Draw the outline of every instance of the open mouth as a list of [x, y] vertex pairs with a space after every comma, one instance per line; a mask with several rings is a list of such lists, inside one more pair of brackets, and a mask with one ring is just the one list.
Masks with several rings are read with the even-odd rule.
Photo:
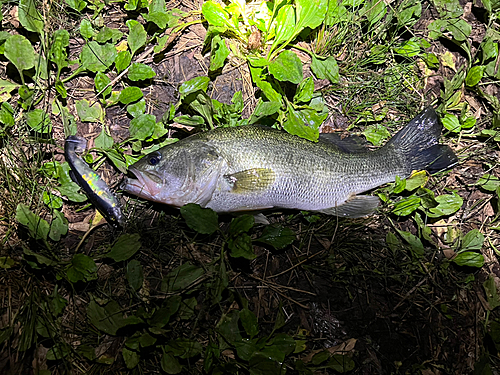
[[133, 167], [129, 167], [129, 175], [134, 176], [132, 177], [129, 176], [125, 178], [120, 187], [123, 191], [148, 199], [153, 199], [160, 192], [161, 188], [160, 189], [161, 184], [157, 183], [150, 177], [145, 173], [141, 172]]

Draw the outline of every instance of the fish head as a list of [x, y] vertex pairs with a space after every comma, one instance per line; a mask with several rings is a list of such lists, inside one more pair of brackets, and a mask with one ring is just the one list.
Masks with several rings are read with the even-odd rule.
[[188, 203], [197, 203], [203, 206], [209, 201], [216, 186], [216, 182], [222, 166], [222, 160], [212, 148], [203, 144], [186, 146], [174, 144], [148, 154], [128, 168], [135, 178], [127, 178], [122, 185], [122, 190], [145, 199], [170, 205], [180, 207]]

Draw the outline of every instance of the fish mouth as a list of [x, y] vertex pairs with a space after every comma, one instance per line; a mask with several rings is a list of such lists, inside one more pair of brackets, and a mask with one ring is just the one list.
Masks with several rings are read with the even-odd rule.
[[144, 172], [142, 172], [133, 167], [129, 167], [129, 173], [136, 178], [126, 176], [120, 187], [124, 191], [138, 196], [146, 199], [153, 200], [158, 196], [161, 190], [162, 183], [155, 181], [157, 178], [154, 179]]

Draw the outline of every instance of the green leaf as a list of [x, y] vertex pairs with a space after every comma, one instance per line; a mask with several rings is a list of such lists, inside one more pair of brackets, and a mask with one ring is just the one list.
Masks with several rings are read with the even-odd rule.
[[161, 288], [162, 292], [171, 293], [181, 291], [189, 286], [204, 274], [206, 272], [201, 268], [193, 265], [189, 262], [187, 262], [168, 273], [166, 277], [162, 280], [162, 284]]
[[266, 226], [261, 236], [256, 241], [265, 243], [272, 246], [277, 249], [282, 249], [291, 244], [295, 239], [295, 234], [292, 229], [287, 227], [270, 225]]
[[500, 185], [500, 179], [497, 177], [493, 175], [489, 174], [484, 174], [478, 181], [476, 184], [477, 185], [482, 189], [486, 190], [487, 191], [495, 191]]
[[144, 28], [140, 23], [135, 20], [128, 20], [126, 23], [129, 29], [129, 34], [127, 40], [129, 46], [132, 54], [133, 56], [137, 50], [144, 46], [147, 40], [147, 33]]
[[133, 81], [146, 80], [152, 78], [156, 76], [156, 74], [152, 68], [147, 65], [140, 63], [133, 63], [130, 67], [130, 68], [128, 72], [128, 78]]
[[484, 72], [486, 67], [482, 66], [475, 66], [470, 69], [467, 73], [465, 80], [466, 85], [470, 87], [472, 87], [476, 85], [480, 82], [483, 77]]
[[[10, 257], [1, 256], [0, 259], [0, 268], [3, 269], [9, 269], [13, 267], [16, 263], [15, 260]], [[0, 342], [1, 344], [1, 339]]]
[[285, 5], [279, 9], [278, 14], [275, 21], [276, 22], [275, 33], [275, 39], [272, 46], [272, 50], [281, 43], [286, 41], [292, 38], [294, 34], [297, 30], [295, 20], [295, 8], [291, 5]]
[[13, 35], [7, 39], [5, 43], [5, 51], [4, 55], [13, 63], [21, 74], [23, 70], [29, 70], [35, 66], [35, 53], [31, 43], [24, 36], [20, 35]]
[[460, 266], [466, 266], [480, 268], [484, 265], [484, 259], [483, 255], [475, 252], [465, 251], [455, 255], [457, 256], [451, 260], [456, 264]]
[[461, 207], [463, 203], [463, 199], [455, 192], [450, 195], [442, 195], [435, 198], [436, 202], [438, 203], [438, 207], [430, 208], [428, 213], [426, 214], [430, 217], [436, 217], [447, 216], [452, 214], [458, 211]]
[[81, 12], [87, 5], [85, 1], [83, 0], [65, 0], [66, 4], [78, 12]]
[[138, 100], [142, 98], [143, 94], [139, 87], [131, 86], [124, 88], [120, 93], [118, 100], [123, 104], [129, 104]]
[[383, 142], [385, 140], [390, 137], [390, 133], [388, 131], [384, 126], [380, 124], [375, 124], [377, 125], [371, 125], [366, 128], [363, 132], [363, 135], [365, 135], [366, 139], [374, 145], [376, 146], [380, 146]]
[[254, 216], [250, 215], [243, 215], [237, 217], [232, 220], [228, 230], [228, 235], [231, 236], [237, 236], [238, 234], [248, 232], [253, 226], [255, 222]]
[[295, 3], [297, 17], [296, 21], [297, 27], [304, 28], [309, 27], [310, 29], [314, 29], [320, 25], [323, 21], [325, 17], [328, 8], [329, 2], [328, 0], [296, 0]]
[[118, 74], [124, 70], [129, 66], [132, 59], [132, 55], [128, 50], [126, 51], [120, 51], [117, 56], [115, 60], [115, 66], [117, 70]]
[[80, 55], [80, 59], [82, 67], [92, 72], [105, 71], [112, 65], [115, 60], [117, 56], [117, 52], [115, 47], [112, 43], [107, 43], [103, 45], [100, 44], [95, 41], [92, 41], [87, 44], [83, 46], [82, 51]]
[[167, 298], [162, 307], [156, 310], [148, 321], [148, 324], [153, 327], [160, 328], [164, 327], [169, 321], [171, 316], [175, 314], [179, 310], [180, 304], [181, 306], [182, 297], [178, 295]]
[[211, 45], [210, 66], [210, 71], [215, 71], [223, 67], [224, 63], [230, 52], [226, 45], [224, 40], [222, 40], [220, 36], [216, 35], [213, 39], [212, 37]]
[[410, 40], [411, 41], [406, 41], [402, 42], [399, 46], [393, 48], [394, 53], [395, 53], [401, 56], [409, 58], [417, 56], [420, 52], [420, 47], [418, 43]]
[[61, 208], [63, 204], [62, 199], [56, 195], [46, 191], [44, 191], [42, 197], [43, 202], [50, 208], [57, 209]]
[[135, 351], [131, 350], [126, 347], [122, 347], [122, 355], [127, 368], [132, 369], [136, 367], [140, 361], [140, 357], [138, 353]]
[[90, 20], [83, 18], [80, 24], [80, 34], [83, 38], [88, 39], [92, 38], [96, 33], [91, 24]]
[[54, 32], [53, 37], [53, 41], [50, 50], [50, 61], [54, 62], [57, 66], [58, 71], [57, 76], [58, 78], [62, 69], [68, 66], [67, 53], [67, 48], [69, 44], [69, 32], [64, 29], [59, 29]]
[[101, 72], [97, 72], [97, 73], [94, 79], [95, 86], [98, 93], [101, 92], [102, 97], [104, 98], [108, 96], [112, 91], [112, 86], [110, 85], [111, 81], [107, 75]]
[[87, 196], [83, 194], [79, 193], [80, 187], [75, 183], [71, 181], [69, 181], [62, 184], [57, 189], [61, 194], [61, 195], [65, 196], [70, 200], [74, 202], [83, 202], [87, 200]]
[[129, 130], [131, 137], [140, 140], [145, 140], [151, 136], [155, 130], [156, 120], [155, 116], [151, 114], [142, 114], [137, 117], [131, 120]]
[[347, 355], [334, 354], [330, 360], [327, 364], [327, 367], [339, 373], [345, 373], [351, 371], [355, 368], [355, 362]]
[[190, 203], [180, 208], [181, 214], [185, 220], [187, 225], [192, 229], [199, 233], [204, 234], [211, 234], [218, 230], [218, 215], [212, 209], [206, 208], [202, 208], [199, 204]]
[[[281, 107], [281, 102], [271, 101], [263, 101], [260, 97], [250, 119], [249, 123], [253, 124], [254, 123], [265, 117], [273, 115], [278, 112]], [[318, 132], [318, 138], [319, 136], [319, 130]]]
[[44, 19], [37, 9], [36, 4], [34, 0], [20, 0], [18, 8], [18, 17], [21, 24], [26, 30], [40, 34], [43, 34], [44, 28]]
[[319, 128], [324, 120], [327, 116], [327, 114], [319, 115], [317, 111], [306, 107], [296, 110], [292, 104], [288, 104], [287, 118], [283, 124], [283, 128], [289, 133], [309, 140], [315, 142], [319, 139]]
[[173, 353], [174, 355], [183, 359], [191, 358], [201, 353], [202, 349], [201, 344], [196, 341], [185, 338], [177, 338], [177, 339], [168, 343], [165, 348], [167, 351]]
[[229, 238], [227, 242], [228, 247], [230, 251], [230, 255], [235, 258], [242, 257], [251, 260], [257, 258], [253, 251], [252, 240], [248, 234], [244, 233], [241, 233], [235, 237]]
[[461, 244], [460, 251], [460, 252], [464, 251], [468, 251], [481, 250], [482, 246], [483, 246], [485, 237], [484, 236], [478, 229], [474, 229], [470, 231], [463, 237]]
[[400, 235], [411, 247], [412, 252], [417, 258], [422, 256], [423, 255], [424, 255], [425, 250], [423, 245], [420, 239], [411, 233], [405, 231], [397, 230], [397, 231]]
[[120, 30], [116, 29], [113, 29], [106, 26], [104, 26], [99, 32], [95, 38], [96, 41], [100, 43], [104, 43], [110, 41], [114, 44], [119, 40], [122, 38], [123, 34]]
[[98, 102], [95, 103], [91, 106], [89, 101], [86, 98], [81, 100], [77, 100], [75, 104], [76, 109], [79, 117], [82, 122], [98, 122], [102, 119], [103, 113], [101, 106]]
[[92, 299], [87, 308], [87, 313], [92, 324], [102, 331], [110, 335], [115, 335], [119, 329], [129, 325], [140, 324], [142, 320], [133, 315], [126, 318], [124, 318], [120, 307], [116, 301], [111, 301], [102, 307], [98, 305], [94, 299]]
[[166, 372], [168, 374], [177, 374], [181, 372], [182, 370], [182, 366], [172, 353], [168, 352], [164, 352], [161, 359], [161, 366], [162, 370]]
[[49, 232], [49, 225], [47, 221], [39, 217], [32, 212], [29, 207], [21, 203], [16, 207], [16, 220], [21, 224], [27, 227], [30, 235], [32, 238], [46, 240]]
[[300, 60], [296, 54], [288, 50], [285, 50], [274, 60], [269, 64], [269, 73], [273, 75], [277, 80], [282, 81], [288, 81], [295, 84], [299, 84], [303, 80], [302, 64]]
[[412, 191], [418, 188], [423, 187], [425, 186], [429, 178], [426, 171], [418, 171], [410, 176], [410, 177], [406, 179], [405, 190], [410, 191]]
[[1, 123], [9, 127], [10, 127], [14, 126], [15, 122], [14, 121], [14, 110], [11, 105], [7, 102], [3, 102], [0, 106], [0, 123]]
[[500, 306], [500, 298], [498, 294], [494, 277], [490, 274], [489, 276], [485, 281], [483, 284], [483, 288], [484, 288], [487, 299], [488, 304], [491, 310], [495, 309], [496, 307]]
[[[59, 241], [62, 235], [66, 235], [68, 231], [68, 221], [62, 212], [55, 210], [54, 209], [53, 214], [54, 217], [50, 225], [49, 237], [54, 241]], [[62, 201], [61, 204], [62, 206]]]
[[134, 118], [139, 116], [145, 113], [146, 109], [146, 103], [143, 97], [142, 99], [135, 103], [127, 106], [127, 113], [128, 113]]
[[253, 312], [246, 308], [245, 308], [240, 311], [240, 319], [242, 323], [242, 325], [245, 330], [245, 331], [250, 338], [252, 338], [258, 334], [259, 332], [259, 327], [257, 318]]
[[102, 126], [101, 132], [99, 136], [95, 138], [94, 143], [95, 147], [98, 148], [105, 150], [112, 148], [114, 144], [114, 142], [113, 138], [109, 135], [108, 135], [106, 131], [105, 126]]
[[132, 289], [136, 291], [142, 287], [144, 277], [143, 272], [143, 268], [140, 262], [134, 259], [128, 262], [126, 269], [126, 277]]
[[313, 77], [308, 77], [301, 82], [293, 99], [294, 104], [295, 103], [306, 103], [310, 101], [311, 101], [314, 91], [314, 82], [312, 78]]
[[199, 76], [185, 82], [179, 87], [179, 91], [181, 98], [181, 100], [187, 96], [191, 94], [201, 90], [201, 91], [206, 92], [210, 79], [205, 76]]
[[387, 9], [386, 4], [384, 1], [375, 0], [371, 0], [367, 2], [366, 1], [364, 9], [366, 9], [367, 10], [366, 15], [368, 22], [370, 26], [375, 24], [381, 20], [385, 15], [387, 13]]
[[86, 282], [97, 279], [97, 267], [93, 259], [88, 256], [84, 254], [75, 254], [72, 259], [70, 267], [69, 267], [66, 272], [69, 282], [76, 283], [80, 281]]
[[311, 69], [315, 75], [319, 79], [328, 79], [332, 83], [339, 83], [340, 79], [339, 70], [338, 65], [335, 58], [332, 56], [325, 58], [313, 56], [311, 65]]
[[52, 129], [52, 123], [48, 114], [43, 110], [38, 108], [26, 113], [26, 123], [33, 131], [44, 134], [50, 133]]
[[137, 232], [133, 234], [124, 234], [120, 236], [107, 254], [105, 254], [105, 257], [110, 258], [117, 262], [123, 261], [127, 260], [133, 256], [141, 247], [140, 236]]
[[208, 22], [210, 24], [214, 26], [220, 27], [224, 27], [231, 26], [229, 18], [229, 14], [223, 9], [221, 5], [210, 0], [203, 3], [202, 8], [202, 13], [205, 18]]
[[461, 129], [461, 126], [459, 120], [455, 115], [449, 114], [447, 113], [442, 119], [442, 123], [444, 127], [452, 132], [458, 133]]

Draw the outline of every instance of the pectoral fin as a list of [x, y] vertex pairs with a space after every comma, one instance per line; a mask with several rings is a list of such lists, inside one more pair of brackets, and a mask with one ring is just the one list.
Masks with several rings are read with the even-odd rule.
[[264, 190], [273, 184], [276, 178], [275, 172], [273, 170], [265, 168], [253, 168], [247, 170], [224, 176], [227, 181], [232, 185], [232, 191], [236, 193], [240, 193], [246, 191], [253, 191]]
[[380, 201], [378, 197], [373, 196], [357, 195], [353, 195], [344, 203], [335, 207], [325, 209], [318, 211], [329, 215], [333, 215], [343, 217], [356, 218], [366, 216], [372, 214], [376, 210], [378, 206]]

